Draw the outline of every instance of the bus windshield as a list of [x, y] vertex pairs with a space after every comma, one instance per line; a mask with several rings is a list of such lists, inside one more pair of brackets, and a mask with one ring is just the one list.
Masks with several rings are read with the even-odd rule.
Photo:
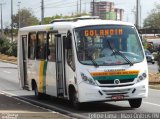
[[140, 40], [134, 27], [133, 26], [117, 25], [101, 25], [96, 26], [89, 26], [77, 28], [75, 29], [76, 43], [76, 47], [78, 59], [82, 64], [89, 65], [103, 66], [106, 65], [118, 65], [131, 64], [133, 65], [135, 63], [142, 62], [144, 58], [144, 56]]

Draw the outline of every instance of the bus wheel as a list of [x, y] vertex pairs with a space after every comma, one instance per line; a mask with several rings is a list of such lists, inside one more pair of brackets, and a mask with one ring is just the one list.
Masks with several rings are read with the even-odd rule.
[[38, 99], [42, 99], [42, 95], [43, 94], [39, 93], [37, 85], [35, 83], [34, 94], [35, 92], [35, 97]]
[[73, 107], [78, 110], [81, 109], [81, 103], [79, 102], [78, 101], [77, 95], [75, 90], [73, 91], [71, 91], [70, 94], [70, 100]]
[[138, 98], [140, 99], [130, 99], [128, 100], [131, 107], [132, 108], [139, 108], [140, 107], [142, 102], [142, 98]]

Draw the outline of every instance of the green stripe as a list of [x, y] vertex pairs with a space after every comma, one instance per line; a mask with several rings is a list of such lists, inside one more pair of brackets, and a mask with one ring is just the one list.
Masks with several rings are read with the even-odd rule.
[[46, 74], [48, 61], [45, 61], [44, 64], [43, 77], [43, 93], [46, 93]]
[[117, 79], [121, 80], [128, 79], [132, 79], [137, 77], [137, 75], [117, 75], [113, 76], [99, 76], [93, 77], [95, 81], [96, 80], [112, 80]]

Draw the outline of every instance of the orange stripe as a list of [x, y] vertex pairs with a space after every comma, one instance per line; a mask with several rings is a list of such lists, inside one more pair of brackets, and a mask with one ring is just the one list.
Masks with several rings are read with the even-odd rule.
[[39, 92], [42, 93], [43, 93], [43, 75], [44, 65], [44, 61], [40, 61], [40, 67], [39, 80]]
[[131, 70], [129, 71], [119, 71], [105, 72], [91, 72], [91, 75], [94, 76], [109, 76], [122, 75], [136, 75], [140, 72], [137, 70]]

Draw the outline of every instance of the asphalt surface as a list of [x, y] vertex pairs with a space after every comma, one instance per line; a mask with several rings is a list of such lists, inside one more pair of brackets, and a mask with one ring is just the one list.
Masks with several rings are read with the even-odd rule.
[[149, 73], [158, 73], [158, 67], [157, 62], [154, 63], [156, 64], [154, 64], [148, 62], [148, 67]]
[[[21, 94], [22, 95], [33, 95], [33, 92], [31, 92], [25, 91], [20, 89], [19, 86], [17, 75], [17, 66], [12, 64], [4, 63], [0, 62], [0, 119], [68, 119], [71, 117], [66, 116], [54, 111], [47, 109], [44, 108], [37, 105], [33, 105], [33, 104], [19, 98]], [[17, 96], [19, 93], [19, 97]]]
[[[98, 114], [106, 114], [125, 113], [160, 113], [160, 91], [158, 90], [149, 89], [149, 97], [145, 99], [143, 99], [143, 102], [140, 108], [136, 109], [134, 109], [130, 108], [128, 101], [113, 102], [99, 103], [88, 103], [83, 105], [83, 109], [79, 111], [72, 108], [68, 101], [60, 99], [55, 98], [47, 97], [41, 100], [37, 100], [34, 96], [34, 93], [31, 91], [20, 90], [19, 87], [17, 75], [17, 70], [16, 65], [7, 64], [0, 62], [0, 82], [1, 80], [0, 86], [0, 90], [5, 94], [11, 95], [15, 97], [26, 101], [39, 106], [44, 107], [53, 111], [59, 112], [64, 114], [72, 118], [74, 117], [83, 119], [84, 118], [93, 118], [93, 115]], [[151, 67], [153, 66], [155, 65], [151, 65]]]

